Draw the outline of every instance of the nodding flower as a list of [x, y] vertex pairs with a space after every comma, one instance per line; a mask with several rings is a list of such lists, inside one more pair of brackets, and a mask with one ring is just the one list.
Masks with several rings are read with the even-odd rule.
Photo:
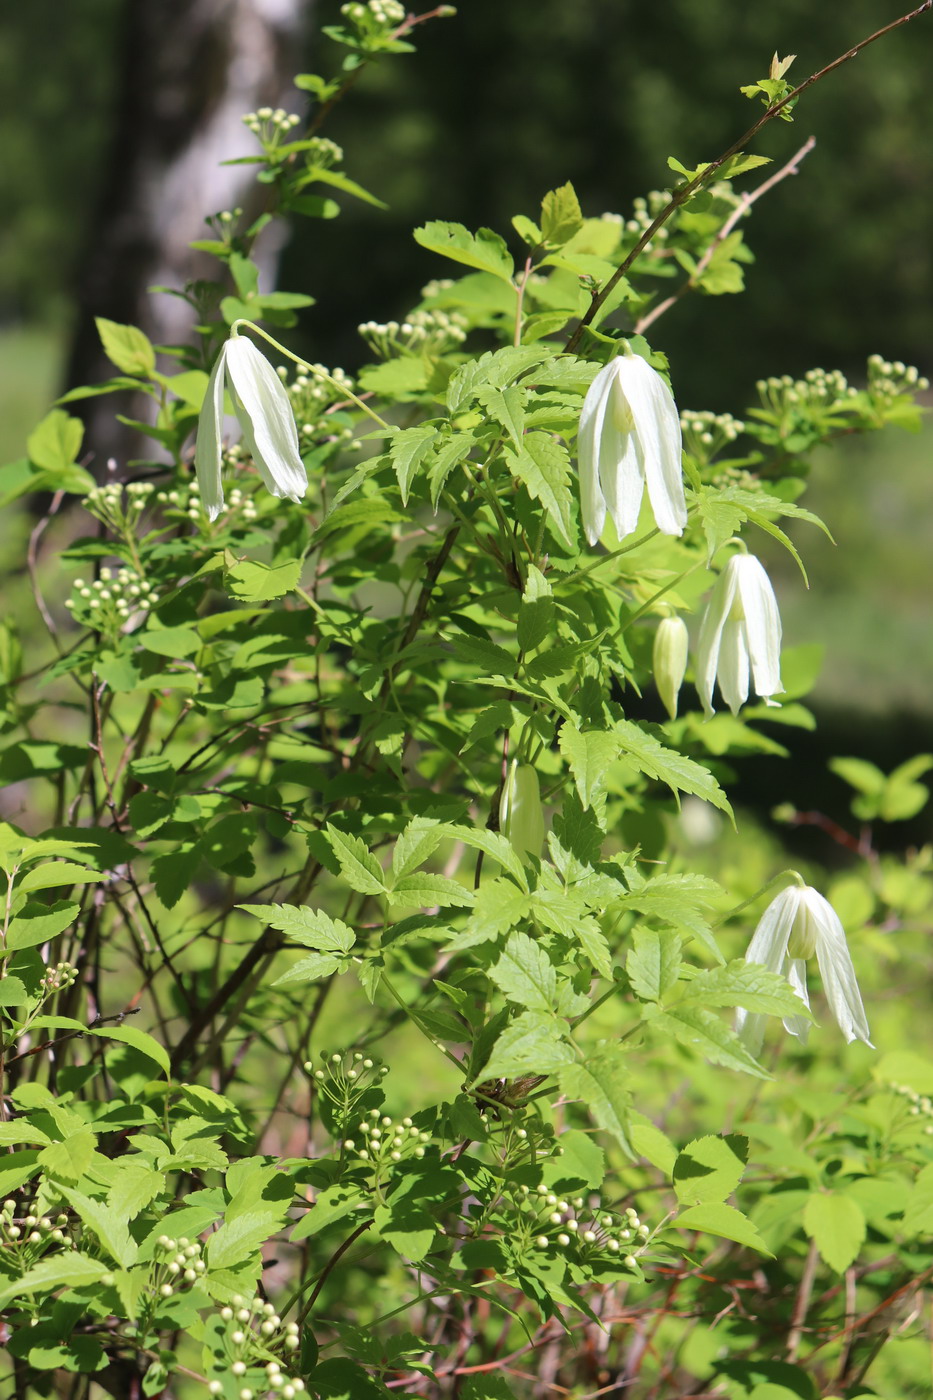
[[766, 572], [757, 558], [744, 553], [733, 555], [718, 577], [702, 618], [697, 649], [696, 686], [706, 713], [713, 714], [712, 699], [714, 684], [717, 679], [724, 699], [734, 715], [748, 698], [751, 678], [755, 693], [769, 704], [777, 704], [770, 698], [783, 690], [780, 672], [781, 621], [773, 589]]
[[222, 348], [211, 373], [200, 414], [196, 441], [195, 466], [202, 501], [211, 520], [216, 519], [225, 504], [221, 472], [224, 389], [228, 388], [245, 444], [271, 494], [300, 501], [307, 490], [307, 475], [300, 456], [297, 430], [287, 392], [268, 360], [249, 339], [234, 332]]
[[682, 439], [678, 411], [667, 383], [646, 361], [626, 347], [626, 353], [614, 359], [597, 373], [586, 395], [580, 418], [577, 445], [582, 519], [587, 541], [594, 546], [601, 536], [608, 511], [620, 540], [635, 531], [646, 485], [650, 504], [659, 530], [668, 535], [681, 535], [687, 519], [682, 473]]
[[[834, 1017], [848, 1042], [858, 1039], [871, 1046], [869, 1029], [842, 923], [831, 904], [814, 888], [801, 884], [786, 888], [770, 903], [762, 915], [745, 956], [746, 962], [759, 964], [776, 973], [784, 973], [801, 1002], [809, 1009], [806, 981], [806, 960], [815, 954], [827, 1000]], [[757, 1054], [762, 1044], [766, 1017], [760, 1013], [750, 1013], [740, 1009], [736, 1016], [736, 1029], [750, 1053]], [[783, 1017], [784, 1028], [805, 1043], [810, 1028], [810, 1018], [801, 1016]]]

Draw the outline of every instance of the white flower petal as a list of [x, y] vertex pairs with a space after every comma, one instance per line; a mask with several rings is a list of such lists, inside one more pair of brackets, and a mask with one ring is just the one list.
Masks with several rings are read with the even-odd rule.
[[620, 541], [635, 530], [646, 482], [656, 523], [663, 533], [681, 535], [686, 521], [679, 418], [672, 394], [663, 379], [641, 357], [630, 353], [617, 357], [597, 373], [587, 393], [580, 419], [577, 448], [583, 525], [588, 541], [593, 545], [600, 537], [608, 507]]
[[803, 893], [811, 916], [818, 928], [816, 955], [826, 997], [836, 1021], [848, 1042], [858, 1039], [871, 1046], [870, 1033], [843, 927], [834, 909], [815, 889], [807, 888]]
[[224, 505], [222, 481], [222, 438], [224, 399], [224, 373], [226, 356], [230, 341], [221, 350], [212, 369], [200, 412], [196, 440], [195, 469], [202, 502], [211, 520], [216, 519]]
[[296, 425], [287, 393], [271, 365], [257, 348], [246, 337], [238, 336], [228, 341], [226, 364], [228, 377], [235, 395], [235, 407], [244, 438], [268, 489], [274, 494], [301, 501], [307, 489], [307, 475], [300, 456]]
[[780, 673], [780, 652], [782, 629], [777, 603], [768, 575], [758, 559], [750, 555], [737, 555], [732, 562], [736, 572], [742, 611], [745, 618], [748, 648], [756, 693], [765, 699], [779, 693], [783, 690]]
[[620, 380], [630, 407], [639, 444], [649, 498], [656, 523], [661, 532], [670, 535], [681, 535], [687, 520], [682, 471], [682, 439], [679, 416], [673, 396], [665, 380], [638, 355], [628, 355], [616, 362], [622, 365]]
[[597, 373], [586, 395], [579, 423], [577, 449], [581, 504], [581, 516], [586, 538], [594, 546], [600, 538], [606, 517], [606, 505], [600, 484], [599, 461], [600, 442], [608, 405], [608, 391], [612, 381], [612, 363]]
[[762, 914], [746, 953], [746, 961], [759, 964], [776, 973], [782, 972], [792, 928], [798, 912], [800, 890], [792, 886], [779, 893]]
[[697, 647], [696, 686], [705, 711], [710, 716], [713, 712], [712, 698], [719, 660], [723, 629], [731, 613], [737, 587], [735, 578], [727, 566], [717, 578], [702, 618]]
[[[806, 981], [806, 964], [804, 959], [788, 959], [787, 978], [795, 993], [808, 1008], [810, 1004]], [[787, 1032], [798, 1038], [804, 1045], [807, 1041], [812, 1022], [807, 1018], [800, 1016], [785, 1016], [782, 1021]]]
[[749, 697], [749, 660], [745, 622], [730, 619], [725, 624], [722, 633], [718, 665], [718, 679], [721, 693], [734, 716]]

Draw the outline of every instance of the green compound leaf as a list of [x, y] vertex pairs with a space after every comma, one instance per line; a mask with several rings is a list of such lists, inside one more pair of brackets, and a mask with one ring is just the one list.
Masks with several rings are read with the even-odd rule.
[[332, 824], [328, 824], [325, 830], [326, 837], [340, 865], [341, 873], [351, 888], [360, 893], [374, 895], [382, 895], [388, 892], [381, 866], [359, 838], [343, 832]]
[[509, 1024], [494, 1045], [490, 1058], [479, 1074], [479, 1078], [484, 1079], [515, 1076], [522, 1074], [549, 1074], [574, 1061], [574, 1052], [559, 1036], [561, 1027], [553, 1015], [542, 1011], [525, 1011]]

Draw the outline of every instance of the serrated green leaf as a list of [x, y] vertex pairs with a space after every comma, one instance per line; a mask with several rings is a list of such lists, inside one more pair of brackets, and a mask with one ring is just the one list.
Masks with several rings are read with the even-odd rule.
[[515, 932], [510, 935], [500, 959], [489, 971], [490, 978], [504, 993], [508, 999], [530, 1010], [552, 1012], [557, 1002], [557, 974], [544, 949], [526, 934]]
[[417, 426], [400, 430], [394, 433], [389, 442], [388, 454], [396, 474], [403, 505], [407, 505], [412, 482], [419, 467], [437, 440], [437, 426], [422, 424]]
[[565, 723], [561, 728], [559, 736], [559, 747], [571, 770], [581, 802], [586, 809], [594, 806], [604, 789], [608, 769], [619, 753], [619, 741], [614, 732], [599, 730], [580, 731], [574, 723]]
[[702, 765], [665, 746], [634, 722], [619, 720], [614, 727], [613, 733], [617, 740], [621, 756], [633, 763], [648, 777], [666, 784], [674, 793], [685, 792], [701, 798], [725, 813], [734, 821], [731, 805], [713, 775]]
[[546, 433], [537, 431], [526, 433], [515, 451], [506, 451], [505, 460], [511, 475], [522, 482], [532, 499], [540, 502], [546, 513], [549, 525], [558, 541], [569, 549], [574, 550], [577, 542], [573, 522], [573, 495], [570, 484], [570, 460], [567, 448], [560, 442]]
[[236, 906], [285, 934], [290, 940], [322, 952], [348, 953], [355, 943], [355, 934], [345, 923], [328, 915], [322, 910], [286, 904], [242, 904]]
[[434, 221], [414, 230], [414, 239], [422, 246], [452, 260], [490, 273], [510, 283], [514, 270], [514, 265], [503, 238], [487, 228], [480, 228], [474, 237], [463, 225], [441, 221]]
[[722, 1202], [735, 1190], [744, 1172], [748, 1154], [748, 1142], [745, 1137], [734, 1135], [723, 1137], [709, 1135], [691, 1141], [677, 1157], [672, 1174], [675, 1193], [681, 1206]]
[[604, 1043], [588, 1054], [585, 1063], [574, 1063], [559, 1071], [559, 1081], [562, 1093], [569, 1099], [581, 1101], [600, 1127], [611, 1133], [629, 1155], [633, 1155], [628, 1135], [628, 1120], [629, 1102], [627, 1057], [623, 1047]]
[[76, 1132], [68, 1134], [62, 1141], [54, 1142], [40, 1152], [38, 1159], [43, 1168], [52, 1175], [70, 1180], [77, 1180], [84, 1175], [94, 1156], [96, 1141], [94, 1134], [89, 1128], [82, 1128]]
[[555, 606], [549, 583], [534, 565], [529, 568], [518, 616], [517, 633], [520, 649], [526, 654], [534, 650], [554, 632], [555, 620]]
[[674, 933], [667, 931], [663, 933], [647, 929], [636, 929], [633, 935], [633, 946], [626, 957], [626, 971], [635, 994], [643, 1000], [661, 1001], [667, 992], [677, 983], [680, 972], [682, 947], [680, 938]]
[[803, 1225], [806, 1233], [815, 1243], [822, 1260], [838, 1273], [843, 1273], [857, 1258], [866, 1234], [866, 1223], [863, 1211], [854, 1199], [840, 1192], [820, 1192], [809, 1195], [803, 1214]]
[[43, 418], [27, 439], [27, 449], [31, 463], [45, 471], [56, 473], [64, 472], [75, 462], [81, 447], [84, 431], [82, 422], [61, 409], [55, 409]]
[[758, 1065], [735, 1035], [714, 1012], [698, 1006], [676, 1006], [650, 1017], [650, 1025], [663, 1035], [672, 1036], [711, 1062], [767, 1079], [771, 1076]]
[[448, 830], [451, 837], [462, 842], [473, 849], [479, 850], [493, 859], [516, 880], [520, 888], [516, 893], [528, 890], [527, 875], [522, 862], [508, 840], [499, 833], [480, 828], [457, 825], [451, 825]]
[[225, 1219], [216, 1232], [209, 1236], [205, 1249], [205, 1255], [209, 1271], [227, 1268], [235, 1268], [257, 1254], [264, 1243], [277, 1233], [281, 1222], [280, 1212], [257, 1208], [244, 1211], [232, 1219]]
[[570, 1046], [560, 1039], [559, 1026], [553, 1015], [540, 1010], [523, 1012], [509, 1023], [494, 1045], [489, 1059], [479, 1074], [480, 1079], [508, 1077], [525, 1074], [548, 1074], [574, 1061], [574, 1053]]
[[672, 1223], [676, 1228], [702, 1232], [731, 1240], [751, 1248], [768, 1257], [774, 1257], [756, 1228], [748, 1218], [735, 1208], [725, 1203], [712, 1203], [689, 1207], [678, 1215]]
[[809, 1013], [784, 976], [771, 972], [755, 963], [748, 963], [743, 959], [736, 959], [723, 966], [712, 969], [692, 970], [687, 975], [689, 979], [688, 988], [682, 1003], [696, 1002], [706, 1007], [742, 1007], [748, 1011], [770, 1015], [807, 1017]]
[[421, 908], [432, 907], [471, 907], [475, 901], [473, 893], [460, 884], [441, 875], [423, 872], [403, 876], [394, 886], [390, 895], [390, 903]]
[[9, 924], [5, 949], [10, 952], [35, 946], [54, 938], [73, 924], [80, 911], [80, 904], [68, 901], [58, 901], [51, 905], [29, 902]]
[[125, 1220], [108, 1206], [91, 1198], [79, 1191], [61, 1184], [57, 1188], [73, 1208], [85, 1226], [91, 1230], [111, 1259], [123, 1268], [128, 1268], [137, 1261], [138, 1250], [137, 1242], [131, 1238]]
[[64, 1287], [77, 1287], [97, 1283], [108, 1270], [107, 1264], [76, 1251], [63, 1251], [40, 1260], [21, 1277], [10, 1282], [0, 1289], [0, 1307], [24, 1293], [50, 1291]]
[[148, 376], [155, 368], [156, 361], [154, 348], [146, 335], [135, 326], [116, 323], [97, 316], [95, 322], [105, 354], [118, 370], [126, 374]]
[[244, 602], [268, 601], [285, 596], [299, 585], [302, 569], [302, 560], [296, 558], [277, 565], [270, 565], [250, 560], [242, 560], [227, 571], [227, 579], [232, 595]]
[[325, 830], [325, 835], [340, 865], [341, 873], [351, 888], [360, 893], [372, 895], [381, 895], [387, 892], [382, 868], [360, 838], [346, 833], [329, 823]]
[[503, 389], [486, 386], [477, 389], [475, 396], [490, 417], [506, 430], [517, 451], [521, 449], [524, 429], [524, 407], [527, 396], [526, 392], [518, 386], [513, 385]]
[[573, 185], [568, 182], [559, 188], [548, 192], [543, 198], [541, 208], [541, 233], [545, 242], [552, 246], [562, 246], [579, 231], [583, 223], [582, 211]]

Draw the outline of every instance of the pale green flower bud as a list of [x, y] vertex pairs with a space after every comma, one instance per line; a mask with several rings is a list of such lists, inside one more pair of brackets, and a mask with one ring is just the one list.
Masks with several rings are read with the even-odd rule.
[[527, 854], [539, 855], [544, 842], [545, 828], [537, 773], [531, 765], [519, 763], [513, 758], [503, 789], [499, 809], [499, 828], [522, 858]]
[[688, 655], [689, 639], [686, 625], [680, 616], [668, 616], [660, 621], [655, 636], [653, 652], [653, 667], [655, 683], [663, 703], [671, 719], [676, 718], [679, 692], [685, 675]]

